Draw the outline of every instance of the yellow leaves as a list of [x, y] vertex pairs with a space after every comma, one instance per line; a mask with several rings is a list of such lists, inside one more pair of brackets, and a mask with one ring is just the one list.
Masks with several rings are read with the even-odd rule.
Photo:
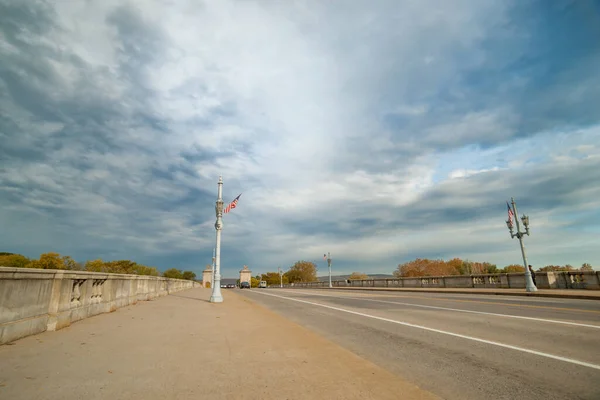
[[[261, 279], [267, 282], [268, 285], [279, 285], [280, 283], [280, 276], [278, 272], [268, 272], [266, 273], [261, 275]], [[283, 279], [283, 284], [287, 284], [288, 282], [288, 277], [284, 274], [285, 275], [281, 278]]]
[[298, 261], [285, 273], [290, 283], [297, 282], [312, 282], [317, 281], [317, 270], [316, 266], [313, 262], [305, 261]]
[[2, 254], [0, 257], [0, 266], [16, 268], [24, 268], [31, 263], [30, 259], [22, 255], [18, 254]]
[[503, 270], [504, 273], [512, 273], [525, 272], [525, 269], [523, 265], [513, 264], [510, 265], [505, 267]]
[[104, 261], [100, 259], [95, 259], [97, 260], [88, 260], [85, 264], [85, 270], [91, 272], [106, 272], [105, 269], [105, 265]]
[[349, 279], [352, 280], [361, 280], [368, 279], [368, 275], [358, 272], [354, 272], [350, 275]]

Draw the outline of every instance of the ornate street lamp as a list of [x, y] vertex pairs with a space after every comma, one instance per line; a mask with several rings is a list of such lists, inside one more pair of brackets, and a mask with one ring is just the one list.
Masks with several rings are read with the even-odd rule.
[[278, 270], [280, 278], [280, 288], [283, 288], [283, 283], [282, 281], [283, 273], [280, 266], [279, 268], [278, 266]]
[[[521, 218], [525, 231], [521, 232], [516, 204], [513, 197], [511, 198], [512, 210], [509, 207], [509, 218], [506, 222], [508, 228], [512, 239], [516, 237], [520, 240], [519, 241], [523, 259], [525, 270], [526, 292], [534, 292], [538, 290], [533, 281], [528, 265], [525, 249], [523, 242], [523, 235], [530, 235], [529, 226], [529, 217], [524, 214]], [[513, 215], [516, 225], [517, 232], [513, 233]]]
[[329, 288], [332, 288], [332, 278], [331, 269], [332, 259], [330, 254], [328, 251], [327, 260], [329, 272]]
[[215, 263], [214, 272], [215, 276], [214, 281], [212, 294], [210, 300], [213, 303], [220, 303], [224, 301], [221, 292], [220, 257], [221, 232], [223, 225], [222, 221], [223, 209], [222, 191], [223, 181], [221, 176], [219, 176], [218, 187], [218, 196], [215, 207], [216, 217], [215, 227], [216, 231]]

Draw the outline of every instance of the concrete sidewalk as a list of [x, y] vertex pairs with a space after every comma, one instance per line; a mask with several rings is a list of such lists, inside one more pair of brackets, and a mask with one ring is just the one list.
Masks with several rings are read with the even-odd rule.
[[0, 398], [13, 400], [138, 399], [142, 400], [233, 399], [435, 399], [435, 395], [422, 390], [381, 368], [235, 293], [236, 289], [224, 290], [225, 303], [209, 304], [210, 291], [205, 289], [193, 289], [83, 320], [63, 330], [31, 336], [0, 347]]
[[331, 288], [323, 287], [288, 287], [285, 289], [294, 289], [298, 290], [307, 289], [361, 291], [380, 291], [403, 292], [439, 293], [458, 294], [471, 294], [494, 295], [517, 296], [544, 297], [555, 298], [600, 300], [600, 290], [555, 289], [540, 289], [536, 292], [526, 292], [525, 289], [481, 289], [475, 288], [471, 289], [467, 288], [409, 288], [385, 287], [335, 287]]

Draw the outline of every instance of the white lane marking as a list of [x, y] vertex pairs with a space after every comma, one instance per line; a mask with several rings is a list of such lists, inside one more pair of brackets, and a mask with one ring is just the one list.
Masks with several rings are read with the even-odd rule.
[[[513, 302], [542, 303], [555, 303], [560, 300], [571, 302], [587, 302], [589, 299], [569, 298], [541, 297], [512, 295], [504, 294], [491, 294], [468, 293], [470, 298], [485, 300], [493, 300]], [[376, 293], [380, 295], [391, 295], [395, 294], [410, 295], [416, 298], [434, 298], [438, 299], [447, 297], [451, 299], [459, 299], [467, 294], [466, 293], [444, 292], [404, 291], [382, 290], [377, 290], [361, 289], [358, 287], [355, 289], [335, 289], [336, 291], [345, 292], [359, 292], [368, 293], [366, 292]], [[302, 288], [301, 290], [327, 290], [327, 288], [319, 289], [306, 289]]]
[[569, 358], [524, 348], [502, 343], [465, 335], [437, 329], [415, 324], [405, 322], [354, 311], [332, 306], [294, 298], [285, 296], [281, 296], [263, 292], [253, 291], [254, 293], [307, 304], [369, 318], [414, 328], [469, 340], [481, 343], [492, 345], [522, 352], [561, 361], [598, 370], [600, 370], [600, 365], [585, 362]]
[[495, 313], [461, 309], [449, 308], [447, 307], [431, 306], [395, 301], [371, 299], [361, 297], [337, 296], [311, 292], [305, 292], [309, 295], [327, 297], [343, 299], [360, 300], [383, 303], [403, 305], [424, 308], [443, 310], [467, 313], [479, 314], [509, 318], [522, 319], [535, 321], [568, 325], [590, 328], [600, 329], [600, 326], [596, 325], [587, 324], [564, 321], [539, 318]]

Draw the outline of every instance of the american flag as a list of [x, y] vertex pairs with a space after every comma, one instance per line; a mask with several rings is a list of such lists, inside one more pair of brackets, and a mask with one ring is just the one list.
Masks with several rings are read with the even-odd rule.
[[511, 228], [513, 225], [514, 214], [513, 211], [507, 201], [508, 215], [508, 220], [510, 223]]
[[238, 201], [241, 195], [241, 193], [223, 210], [223, 213], [229, 213], [232, 209], [236, 208]]

